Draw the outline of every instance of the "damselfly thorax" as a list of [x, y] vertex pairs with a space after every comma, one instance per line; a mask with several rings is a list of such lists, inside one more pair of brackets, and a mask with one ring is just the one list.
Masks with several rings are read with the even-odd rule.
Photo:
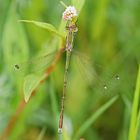
[[71, 52], [73, 48], [73, 44], [72, 46], [73, 40], [73, 34], [77, 32], [78, 30], [78, 26], [77, 28], [76, 24], [72, 24], [68, 26], [66, 26], [66, 30], [68, 33], [68, 35], [66, 37], [66, 51], [67, 51]]

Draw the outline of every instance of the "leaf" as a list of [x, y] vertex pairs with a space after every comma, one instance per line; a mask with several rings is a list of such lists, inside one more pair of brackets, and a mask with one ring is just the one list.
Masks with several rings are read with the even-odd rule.
[[64, 38], [64, 36], [58, 31], [57, 30], [52, 24], [42, 22], [31, 20], [18, 20], [21, 22], [31, 23], [41, 28], [47, 29], [48, 31], [57, 35], [62, 38]]
[[[18, 77], [20, 76], [14, 74], [13, 71], [13, 67], [15, 62], [18, 61], [26, 61], [28, 58], [29, 54], [28, 43], [25, 31], [22, 24], [19, 24], [17, 21], [18, 18], [14, 7], [11, 5], [7, 14], [7, 18], [6, 18], [4, 27], [3, 28], [3, 34], [1, 43], [2, 43], [3, 58], [4, 64], [3, 64], [6, 72], [8, 72], [10, 76], [16, 85], [18, 90], [20, 90], [21, 82], [22, 77]], [[22, 71], [23, 73], [25, 72], [23, 71]]]
[[72, 4], [75, 6], [79, 13], [80, 13], [83, 6], [85, 2], [85, 0], [72, 0]]
[[130, 124], [129, 132], [128, 139], [131, 140], [135, 140], [136, 139], [137, 125], [136, 127], [138, 116], [138, 112], [140, 100], [140, 66], [139, 64], [138, 76], [137, 74], [136, 88], [134, 94], [133, 102], [132, 107], [131, 117]]
[[[25, 35], [26, 35], [24, 31], [24, 29], [21, 24], [18, 24], [17, 22], [17, 18], [15, 13], [11, 11], [10, 9], [11, 13], [9, 13], [4, 29], [4, 31], [2, 41], [4, 55], [4, 59], [7, 65], [5, 65], [9, 68], [7, 69], [10, 69], [12, 64], [17, 60], [21, 59], [21, 57], [24, 62], [28, 57], [28, 44], [27, 39]], [[19, 37], [20, 35], [20, 39]]]
[[37, 75], [31, 74], [27, 76], [26, 75], [24, 82], [24, 88], [23, 86], [24, 90], [23, 88], [24, 94], [24, 98], [27, 103], [29, 99], [32, 94], [32, 93], [36, 88], [39, 84], [40, 82], [44, 77], [44, 76], [41, 77]]
[[114, 97], [109, 100], [109, 101], [99, 108], [96, 112], [92, 114], [90, 118], [86, 120], [83, 124], [79, 129], [75, 136], [75, 140], [77, 140], [80, 136], [84, 135], [83, 134], [93, 123], [93, 122], [97, 121], [95, 120], [99, 118], [99, 116], [100, 116], [115, 102], [118, 98], [118, 96], [114, 96]]

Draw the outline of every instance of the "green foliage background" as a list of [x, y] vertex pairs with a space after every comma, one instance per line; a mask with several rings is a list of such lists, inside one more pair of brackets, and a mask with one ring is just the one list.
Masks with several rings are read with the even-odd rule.
[[[83, 53], [89, 57], [94, 68], [97, 72], [101, 81], [107, 81], [110, 89], [105, 93], [98, 84], [91, 89], [86, 81], [86, 77], [82, 73], [90, 72], [90, 68], [86, 67], [84, 71], [82, 66], [79, 70], [73, 62], [75, 61], [74, 56], [70, 68], [68, 90], [65, 103], [64, 127], [64, 131], [61, 136], [57, 132], [59, 114], [61, 99], [63, 83], [65, 56], [61, 58], [55, 69], [46, 81], [37, 88], [37, 94], [30, 99], [20, 116], [8, 137], [9, 140], [54, 140], [59, 139], [70, 140], [83, 138], [86, 140], [125, 140], [130, 139], [132, 131], [129, 131], [129, 127], [132, 121], [130, 121], [132, 108], [132, 103], [136, 102], [137, 99], [133, 101], [136, 79], [140, 80], [137, 77], [138, 65], [140, 61], [140, 1], [138, 0], [85, 0], [72, 0], [73, 4], [79, 9], [79, 15], [77, 25], [79, 30], [75, 37], [74, 48]], [[13, 69], [13, 65], [18, 62], [25, 62], [36, 56], [42, 56], [47, 53], [62, 47], [62, 39], [54, 33], [51, 33], [44, 29], [31, 24], [19, 22], [20, 19], [25, 20], [32, 20], [49, 23], [56, 27], [63, 36], [65, 35], [65, 23], [62, 19], [62, 13], [64, 9], [59, 0], [0, 0], [0, 134], [2, 135], [10, 120], [15, 112], [18, 105], [22, 99], [23, 95], [23, 86], [24, 78], [23, 74], [27, 70], [25, 65], [25, 71], [20, 74], [16, 73]], [[137, 128], [136, 139], [140, 140], [139, 134], [140, 112], [136, 122]], [[111, 78], [115, 74], [120, 76], [119, 84]], [[72, 3], [70, 0], [63, 1], [68, 5]], [[34, 65], [37, 72], [38, 70], [38, 65]], [[136, 93], [140, 93], [138, 89]], [[138, 109], [136, 105], [134, 109]], [[139, 88], [138, 83], [136, 88]]]

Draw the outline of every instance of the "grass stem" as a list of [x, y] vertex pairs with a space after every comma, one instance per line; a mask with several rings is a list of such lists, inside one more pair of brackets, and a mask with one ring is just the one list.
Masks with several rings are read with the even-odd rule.
[[137, 129], [136, 131], [137, 124], [138, 112], [138, 108], [140, 96], [140, 66], [139, 64], [138, 76], [137, 74], [136, 88], [134, 94], [133, 102], [132, 106], [132, 110], [130, 124], [129, 132], [128, 136], [128, 140], [136, 140], [136, 133]]

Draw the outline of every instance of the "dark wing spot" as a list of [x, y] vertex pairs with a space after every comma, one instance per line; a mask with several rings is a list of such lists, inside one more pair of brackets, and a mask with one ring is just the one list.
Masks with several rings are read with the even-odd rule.
[[116, 80], [120, 80], [120, 78], [117, 74], [115, 77]]
[[13, 66], [17, 69], [21, 69], [20, 68], [18, 64], [16, 64]]
[[108, 89], [106, 88], [108, 88], [106, 84], [102, 87], [106, 90]]

